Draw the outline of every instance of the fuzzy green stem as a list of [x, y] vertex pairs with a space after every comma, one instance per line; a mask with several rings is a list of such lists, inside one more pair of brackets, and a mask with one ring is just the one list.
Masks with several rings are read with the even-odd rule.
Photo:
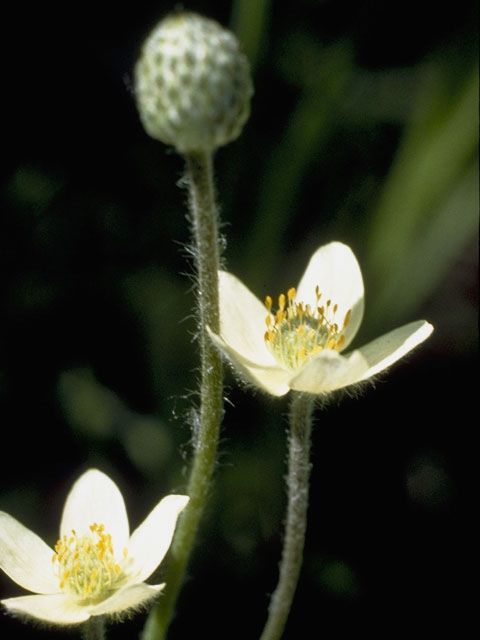
[[288, 502], [284, 541], [278, 583], [270, 601], [268, 618], [261, 636], [261, 640], [278, 640], [282, 635], [292, 604], [301, 568], [307, 520], [310, 465], [310, 450], [312, 419], [315, 396], [310, 394], [293, 393], [290, 408], [289, 418], [290, 424], [288, 471], [287, 479], [288, 495]]
[[105, 636], [105, 623], [104, 616], [93, 616], [87, 621], [82, 625], [82, 636], [83, 640], [104, 640]]
[[213, 184], [212, 153], [187, 154], [186, 161], [186, 175], [189, 187], [190, 215], [194, 240], [194, 251], [196, 266], [196, 290], [199, 321], [199, 335], [201, 366], [199, 416], [195, 431], [194, 453], [188, 486], [189, 503], [179, 521], [171, 547], [167, 571], [165, 577], [166, 586], [162, 596], [150, 614], [142, 635], [142, 640], [163, 640], [173, 615], [176, 602], [208, 494], [209, 487], [215, 465], [220, 426], [223, 411], [222, 362], [207, 333], [207, 326], [214, 332], [219, 332], [219, 301], [218, 284], [219, 250], [217, 214]]

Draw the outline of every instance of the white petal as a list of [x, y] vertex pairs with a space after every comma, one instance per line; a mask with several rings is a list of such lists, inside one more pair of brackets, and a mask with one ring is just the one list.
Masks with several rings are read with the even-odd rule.
[[291, 388], [300, 391], [315, 393], [320, 393], [342, 388], [367, 379], [386, 368], [401, 358], [430, 335], [433, 329], [431, 325], [424, 321], [417, 321], [401, 327], [344, 356], [332, 351], [324, 351], [306, 364], [291, 382]]
[[47, 594], [58, 593], [59, 589], [59, 584], [52, 567], [53, 550], [38, 536], [7, 513], [0, 512], [0, 567], [11, 579], [24, 588], [35, 593]]
[[358, 350], [362, 356], [368, 363], [368, 367], [360, 379], [360, 380], [368, 378], [383, 370], [401, 358], [419, 344], [429, 337], [433, 330], [433, 326], [425, 321], [416, 321], [396, 329], [386, 334], [362, 347]]
[[231, 362], [235, 369], [241, 373], [250, 382], [261, 389], [275, 396], [284, 396], [290, 389], [288, 383], [291, 377], [291, 373], [277, 364], [274, 358], [271, 365], [264, 365], [249, 361], [218, 336], [209, 331], [209, 334], [214, 343]]
[[244, 357], [258, 364], [267, 365], [272, 365], [275, 360], [265, 345], [264, 338], [266, 328], [265, 319], [269, 314], [266, 308], [243, 283], [230, 273], [221, 271], [219, 275], [220, 315], [220, 336], [227, 344]]
[[84, 622], [89, 619], [90, 615], [86, 607], [77, 606], [71, 598], [63, 594], [55, 595], [33, 595], [7, 599], [1, 601], [6, 608], [13, 613], [22, 614], [33, 617], [37, 619], [55, 624], [64, 625], [78, 624]]
[[[326, 312], [327, 319], [341, 326], [348, 310], [351, 309], [350, 322], [344, 333], [345, 339], [342, 350], [346, 348], [357, 332], [362, 320], [364, 307], [364, 287], [360, 268], [355, 256], [348, 246], [338, 242], [334, 242], [321, 247], [313, 254], [297, 288], [296, 301], [309, 304], [315, 309], [316, 303], [315, 291], [317, 284], [322, 295], [319, 305], [324, 307], [327, 301], [331, 299], [330, 313]], [[331, 312], [335, 303], [339, 306], [334, 318]]]
[[303, 392], [307, 392], [315, 394], [320, 394], [333, 391], [350, 385], [360, 380], [368, 367], [368, 363], [359, 352], [355, 351], [345, 356], [339, 354], [338, 352], [330, 350], [325, 350], [313, 358], [304, 365], [300, 371], [292, 380], [290, 384], [292, 389]]
[[152, 574], [161, 562], [169, 549], [175, 528], [178, 516], [188, 503], [188, 496], [178, 495], [170, 495], [161, 500], [137, 529], [132, 534], [128, 547], [128, 555], [132, 562], [132, 574], [137, 582], [142, 582]]
[[164, 588], [165, 584], [157, 585], [150, 585], [143, 583], [139, 583], [131, 586], [117, 592], [112, 596], [97, 605], [91, 606], [89, 608], [90, 615], [117, 614], [132, 608], [140, 607], [156, 597], [160, 592]]
[[60, 535], [69, 534], [73, 528], [79, 536], [90, 534], [89, 526], [94, 523], [105, 525], [105, 531], [112, 536], [114, 552], [120, 557], [128, 543], [129, 535], [129, 528], [127, 515], [123, 498], [116, 484], [105, 474], [95, 469], [91, 469], [83, 474], [76, 482], [68, 495], [62, 517], [60, 528]]

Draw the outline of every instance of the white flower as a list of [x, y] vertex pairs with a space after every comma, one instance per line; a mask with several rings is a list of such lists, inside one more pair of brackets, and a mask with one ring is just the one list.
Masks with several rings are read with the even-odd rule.
[[357, 260], [349, 247], [339, 242], [333, 242], [320, 248], [314, 253], [298, 286], [279, 296], [277, 310], [272, 313], [273, 301], [268, 295], [264, 305], [234, 276], [227, 272], [219, 271], [220, 303], [220, 331], [218, 335], [210, 331], [212, 340], [242, 374], [257, 386], [275, 396], [282, 396], [290, 390], [319, 394], [333, 391], [368, 379], [391, 365], [428, 337], [434, 328], [428, 322], [420, 321], [410, 323], [394, 330], [360, 348], [343, 355], [344, 351], [352, 341], [361, 323], [364, 307], [364, 286]]
[[161, 500], [139, 527], [130, 535], [127, 515], [122, 495], [114, 482], [99, 470], [91, 469], [82, 475], [74, 485], [67, 497], [60, 526], [60, 537], [53, 550], [39, 537], [7, 513], [0, 512], [0, 568], [22, 587], [36, 594], [6, 599], [0, 602], [12, 613], [23, 614], [46, 622], [63, 625], [83, 623], [92, 616], [115, 614], [143, 605], [157, 595], [164, 585], [149, 585], [144, 582], [155, 570], [169, 549], [178, 516], [189, 500], [187, 496], [171, 495]]

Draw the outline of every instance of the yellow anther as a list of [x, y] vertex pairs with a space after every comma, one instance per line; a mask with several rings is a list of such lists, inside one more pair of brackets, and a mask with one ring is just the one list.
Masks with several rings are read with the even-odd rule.
[[[103, 597], [102, 593], [109, 593], [114, 582], [122, 578], [122, 565], [115, 562], [111, 535], [105, 532], [104, 525], [93, 523], [89, 528], [90, 534], [80, 537], [72, 530], [72, 537], [65, 536], [54, 545], [56, 553], [53, 558], [56, 573], [59, 581], [60, 589], [68, 591], [80, 599], [87, 599], [94, 602]], [[127, 547], [123, 551], [123, 558], [127, 557]]]
[[[340, 330], [338, 323], [332, 321], [339, 308], [337, 304], [328, 299], [322, 307], [318, 304], [322, 295], [317, 284], [315, 288], [316, 303], [313, 307], [310, 303], [295, 300], [297, 293], [295, 288], [288, 289], [286, 294], [279, 294], [278, 299], [278, 307], [273, 316], [268, 316], [265, 321], [267, 329], [264, 335], [266, 345], [275, 357], [290, 370], [294, 371], [312, 356], [325, 349], [333, 349], [340, 350], [345, 340], [342, 333], [349, 320], [349, 312], [345, 315], [344, 324]], [[268, 295], [265, 302], [267, 309], [271, 312], [272, 298]], [[330, 314], [326, 317], [327, 310], [331, 310]]]
[[343, 328], [345, 328], [349, 325], [351, 314], [351, 309], [349, 309], [346, 313], [343, 324]]

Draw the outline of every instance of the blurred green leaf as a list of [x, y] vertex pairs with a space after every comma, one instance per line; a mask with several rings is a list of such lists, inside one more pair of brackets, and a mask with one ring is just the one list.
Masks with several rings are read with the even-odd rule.
[[73, 431], [95, 441], [117, 441], [121, 443], [134, 466], [146, 476], [153, 475], [160, 468], [167, 466], [174, 451], [173, 442], [166, 425], [153, 416], [140, 414], [132, 410], [112, 391], [99, 383], [90, 368], [68, 370], [61, 373], [58, 383], [58, 392], [65, 415]]
[[262, 44], [265, 40], [266, 25], [269, 14], [271, 0], [236, 0], [232, 5], [231, 23], [230, 26], [232, 30], [237, 36], [250, 63], [252, 71], [256, 68], [258, 61]]
[[[276, 263], [291, 216], [297, 194], [302, 185], [302, 178], [309, 163], [330, 133], [332, 121], [335, 116], [336, 106], [346, 86], [352, 70], [352, 55], [349, 47], [342, 43], [338, 43], [323, 52], [316, 44], [316, 55], [314, 59], [318, 64], [311, 64], [309, 69], [304, 69], [306, 77], [302, 95], [289, 119], [284, 132], [280, 131], [278, 144], [270, 151], [264, 174], [259, 198], [258, 211], [251, 234], [246, 264], [251, 266], [253, 278], [258, 271], [258, 260], [260, 255], [265, 266], [263, 274]], [[307, 58], [311, 59], [312, 43], [310, 43]], [[299, 39], [293, 39], [292, 46], [300, 45]], [[307, 39], [301, 40], [306, 47]]]
[[45, 208], [51, 201], [62, 185], [58, 179], [48, 175], [40, 169], [27, 165], [21, 165], [15, 172], [11, 178], [8, 188], [8, 193], [11, 199], [23, 206], [30, 206], [39, 209]]
[[472, 74], [456, 94], [448, 96], [442, 74], [434, 68], [425, 79], [417, 105], [373, 216], [368, 240], [369, 248], [365, 256], [369, 273], [375, 284], [376, 292], [369, 310], [379, 323], [388, 318], [398, 318], [417, 307], [436, 287], [460, 249], [474, 236], [477, 216], [475, 171], [472, 164], [478, 144], [477, 131], [477, 104], [478, 86], [477, 73]]

